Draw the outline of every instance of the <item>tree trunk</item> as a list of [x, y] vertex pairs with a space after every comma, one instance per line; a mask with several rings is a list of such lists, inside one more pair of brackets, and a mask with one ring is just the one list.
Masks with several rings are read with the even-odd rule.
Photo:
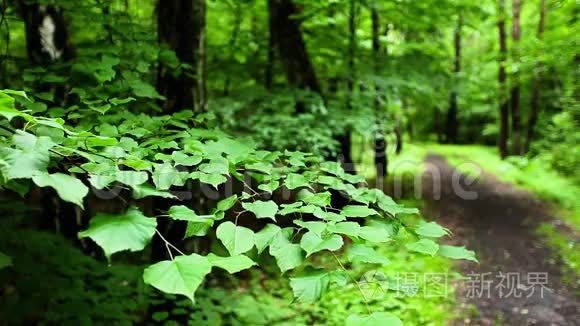
[[457, 19], [457, 25], [454, 34], [454, 51], [455, 49], [454, 66], [453, 89], [451, 90], [449, 108], [447, 113], [446, 130], [446, 143], [457, 143], [458, 125], [457, 115], [458, 113], [458, 103], [457, 82], [461, 68], [461, 39], [462, 17], [460, 14]]
[[[375, 108], [376, 123], [377, 129], [375, 132], [374, 147], [374, 160], [377, 180], [377, 185], [383, 185], [384, 178], [387, 176], [388, 166], [388, 159], [386, 151], [387, 145], [383, 130], [383, 124], [384, 114], [382, 114], [381, 109], [380, 89], [378, 85], [374, 87], [376, 92], [374, 104]], [[377, 9], [374, 5], [371, 10], [372, 32], [372, 44], [375, 74], [376, 76], [380, 75], [382, 68], [381, 60], [380, 33], [380, 17]]]
[[74, 51], [69, 42], [69, 37], [66, 23], [63, 16], [61, 8], [53, 5], [27, 4], [22, 3], [21, 8], [26, 30], [27, 53], [31, 64], [36, 65], [46, 65], [59, 60], [68, 61], [74, 57]]
[[402, 129], [402, 126], [401, 119], [400, 115], [397, 115], [396, 120], [395, 129], [396, 143], [395, 152], [397, 155], [401, 153], [403, 149]]
[[[45, 66], [58, 61], [67, 61], [73, 59], [75, 55], [73, 47], [70, 44], [67, 25], [61, 8], [53, 5], [29, 4], [23, 1], [19, 3], [23, 19], [25, 24], [27, 51], [30, 64], [34, 66]], [[54, 93], [54, 102], [60, 105], [65, 105], [67, 96], [67, 88], [63, 85], [51, 85], [47, 82], [40, 85], [35, 85], [38, 91]]]
[[205, 49], [205, 0], [170, 0], [157, 3], [157, 10], [158, 32], [159, 42], [165, 44], [175, 52], [180, 62], [190, 65], [193, 71], [187, 71], [183, 68], [176, 77], [174, 68], [167, 67], [160, 63], [158, 68], [157, 87], [159, 93], [167, 98], [165, 102], [165, 108], [168, 113], [179, 111], [185, 109], [192, 109], [196, 112], [206, 112]]
[[[75, 57], [74, 50], [70, 44], [67, 24], [64, 18], [62, 8], [57, 6], [19, 1], [17, 4], [25, 24], [26, 47], [30, 65], [35, 66], [48, 66], [53, 63], [61, 61], [67, 61]], [[42, 196], [42, 209], [40, 227], [56, 231], [81, 246], [77, 234], [81, 229], [82, 220], [80, 211], [76, 205], [60, 200], [55, 192], [51, 189], [39, 189]], [[63, 85], [56, 85], [45, 81], [34, 85], [35, 92], [50, 92], [54, 94], [54, 103], [64, 106], [66, 102], [67, 87]]]
[[[529, 151], [531, 143], [534, 133], [534, 129], [537, 122], [539, 111], [539, 86], [541, 77], [540, 75], [541, 65], [539, 61], [536, 61], [535, 70], [533, 78], [531, 84], [530, 116], [529, 117], [527, 134], [525, 148], [525, 152]], [[543, 35], [545, 22], [546, 6], [546, 0], [540, 0], [540, 9], [539, 7], [540, 16], [538, 24], [537, 34], [536, 36], [538, 40], [541, 40]]]
[[[356, 74], [355, 58], [356, 54], [356, 0], [351, 0], [349, 8], [349, 21], [348, 23], [349, 39], [347, 55], [347, 67], [349, 74], [347, 78], [347, 93], [348, 91], [346, 107], [348, 111], [352, 110], [353, 93], [355, 88]], [[347, 126], [343, 134], [337, 136], [336, 138], [340, 143], [341, 154], [340, 159], [343, 166], [347, 172], [355, 173], [354, 163], [352, 157], [352, 146], [351, 131], [349, 126]]]
[[[522, 137], [520, 109], [520, 99], [519, 76], [518, 69], [516, 69], [512, 76], [511, 103], [512, 132], [513, 142], [513, 153], [517, 155], [523, 154], [522, 143]], [[520, 19], [521, 5], [521, 0], [513, 0], [512, 7], [512, 15], [513, 13], [512, 22], [512, 51], [513, 61], [518, 64], [519, 61], [519, 44], [521, 33]]]
[[[291, 0], [268, 0], [270, 31], [271, 42], [276, 45], [279, 57], [285, 70], [288, 81], [291, 86], [299, 89], [308, 90], [315, 92], [322, 96], [322, 92], [304, 42], [300, 28], [300, 22], [293, 17], [299, 14], [298, 10]], [[297, 101], [296, 109], [297, 113], [304, 113], [306, 110], [305, 104], [301, 101]], [[266, 78], [266, 85], [271, 87], [272, 73], [270, 69], [269, 77]], [[274, 61], [269, 58], [269, 62]]]
[[498, 21], [499, 41], [499, 71], [498, 75], [499, 85], [499, 105], [500, 127], [498, 144], [500, 155], [502, 159], [506, 157], [508, 153], [507, 146], [507, 141], [509, 125], [509, 120], [508, 104], [506, 96], [506, 79], [505, 62], [507, 54], [506, 34], [505, 25], [505, 0], [498, 0], [498, 11], [499, 17]]
[[275, 30], [276, 26], [276, 22], [272, 20], [278, 18], [272, 12], [272, 5], [269, 0], [269, 33], [267, 53], [267, 60], [264, 75], [264, 83], [266, 89], [271, 89], [273, 85], [273, 73], [275, 57], [275, 49], [277, 45], [276, 42], [275, 37], [277, 33]]

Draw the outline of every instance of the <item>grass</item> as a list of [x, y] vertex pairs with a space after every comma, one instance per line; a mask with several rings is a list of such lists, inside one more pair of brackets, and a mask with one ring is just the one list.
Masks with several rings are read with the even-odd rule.
[[580, 251], [576, 242], [570, 240], [569, 237], [559, 231], [554, 225], [548, 224], [541, 224], [537, 229], [538, 234], [546, 239], [547, 245], [559, 254], [558, 255], [563, 264], [564, 277], [564, 281], [570, 284], [574, 282], [575, 275], [580, 274]]

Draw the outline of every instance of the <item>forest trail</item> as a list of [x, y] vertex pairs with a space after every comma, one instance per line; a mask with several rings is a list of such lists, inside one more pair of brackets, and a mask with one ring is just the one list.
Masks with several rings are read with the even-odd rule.
[[[455, 244], [461, 244], [476, 252], [480, 264], [468, 263], [462, 264], [460, 268], [464, 276], [471, 278], [462, 282], [457, 292], [458, 301], [465, 310], [470, 303], [478, 307], [479, 314], [457, 321], [456, 325], [580, 325], [580, 302], [576, 291], [562, 283], [562, 272], [558, 269], [560, 265], [535, 233], [533, 228], [543, 222], [558, 221], [548, 211], [545, 205], [529, 193], [519, 190], [489, 174], [468, 185], [466, 177], [449, 165], [443, 157], [431, 153], [425, 160], [426, 169], [423, 178], [423, 193], [427, 201], [426, 214], [454, 232], [452, 240]], [[454, 184], [461, 179], [462, 189], [477, 195], [477, 199], [466, 199]], [[546, 286], [542, 292], [542, 283]], [[439, 183], [441, 191], [437, 191]]]

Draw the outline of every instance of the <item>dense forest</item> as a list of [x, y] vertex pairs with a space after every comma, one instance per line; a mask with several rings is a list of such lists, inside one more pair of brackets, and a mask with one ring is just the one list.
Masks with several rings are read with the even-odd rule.
[[[579, 6], [576, 0], [164, 0], [2, 0], [0, 4], [0, 294], [0, 325], [43, 324], [358, 325], [534, 324], [544, 318], [557, 325], [575, 325], [580, 315], [579, 290], [580, 174]], [[528, 272], [549, 272], [552, 299], [502, 303], [501, 309], [469, 297], [463, 277], [473, 271]], [[427, 292], [444, 286], [426, 276], [444, 275], [445, 294], [430, 298]], [[534, 263], [517, 259], [534, 256]], [[419, 280], [408, 284], [410, 274]]]

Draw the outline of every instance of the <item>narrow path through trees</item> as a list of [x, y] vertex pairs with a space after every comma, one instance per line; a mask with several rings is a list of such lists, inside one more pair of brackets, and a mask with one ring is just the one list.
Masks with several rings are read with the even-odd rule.
[[[558, 262], [554, 261], [552, 253], [545, 246], [533, 230], [541, 223], [552, 223], [558, 220], [549, 214], [545, 205], [526, 192], [518, 190], [489, 174], [467, 186], [466, 177], [448, 164], [443, 157], [432, 154], [426, 158], [426, 168], [423, 178], [423, 189], [427, 204], [427, 215], [454, 231], [453, 240], [467, 246], [476, 251], [480, 264], [466, 264], [461, 267], [463, 274], [471, 278], [462, 282], [458, 293], [459, 303], [476, 305], [480, 313], [475, 317], [471, 316], [470, 320], [458, 320], [457, 324], [491, 325], [498, 323], [506, 325], [580, 325], [580, 302], [571, 285], [563, 284]], [[458, 186], [452, 186], [460, 181], [461, 189], [477, 195], [477, 199], [463, 199]], [[542, 292], [540, 284], [545, 282], [537, 277], [547, 275], [546, 287]], [[534, 283], [538, 284], [532, 292], [530, 286]]]

